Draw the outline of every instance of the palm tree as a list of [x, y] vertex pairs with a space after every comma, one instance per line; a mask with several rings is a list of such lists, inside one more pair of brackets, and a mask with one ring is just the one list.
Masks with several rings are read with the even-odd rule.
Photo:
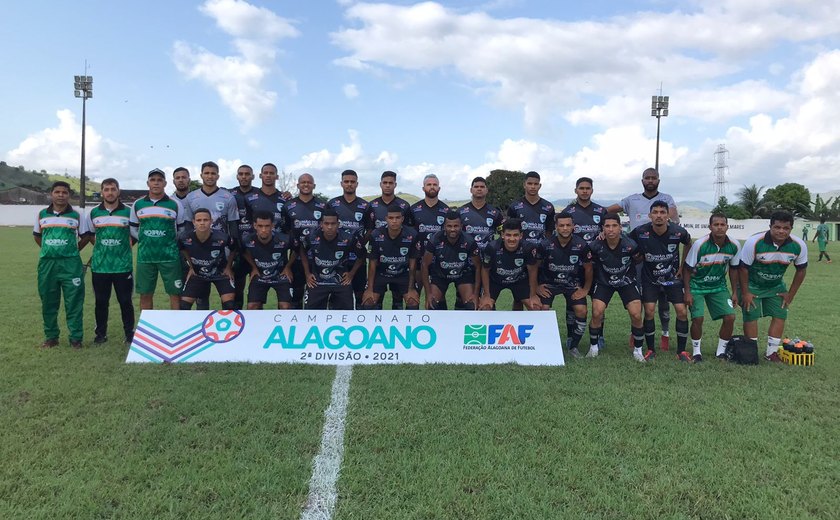
[[738, 204], [749, 214], [751, 218], [763, 218], [767, 216], [768, 208], [767, 202], [762, 195], [762, 191], [764, 190], [764, 186], [759, 187], [754, 184], [749, 186], [745, 186], [737, 192]]

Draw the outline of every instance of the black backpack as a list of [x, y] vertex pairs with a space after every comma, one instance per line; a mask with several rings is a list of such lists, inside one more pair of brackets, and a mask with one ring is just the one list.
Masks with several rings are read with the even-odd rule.
[[741, 335], [737, 335], [732, 337], [726, 345], [725, 355], [728, 360], [740, 364], [756, 365], [759, 364], [758, 346], [757, 341]]

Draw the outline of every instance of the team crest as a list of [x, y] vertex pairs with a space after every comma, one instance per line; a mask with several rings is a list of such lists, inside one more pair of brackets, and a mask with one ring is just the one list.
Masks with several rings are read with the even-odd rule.
[[677, 246], [676, 244], [668, 244], [667, 248], [669, 252], [673, 252], [676, 250]]
[[623, 257], [622, 260], [622, 264], [627, 265], [625, 264], [629, 264], [631, 259], [630, 257]]
[[342, 258], [344, 254], [344, 252], [342, 251], [338, 251], [335, 253], [335, 257], [337, 260]]
[[579, 257], [578, 255], [571, 255], [569, 258], [570, 262], [574, 264], [578, 263]]
[[272, 255], [272, 259], [274, 260], [278, 260], [282, 258], [283, 257], [283, 253], [273, 253]]
[[486, 220], [487, 226], [492, 226], [493, 224], [493, 218], [488, 217]]
[[276, 204], [277, 212], [282, 211], [284, 204], [284, 202], [277, 202]]
[[313, 213], [314, 219], [316, 220], [320, 220], [321, 218], [321, 214], [322, 214], [320, 210], [315, 210]]
[[460, 252], [458, 255], [458, 257], [460, 261], [464, 261], [466, 260], [468, 255], [467, 254], [466, 252]]
[[443, 225], [445, 218], [444, 216], [440, 215], [438, 216], [437, 217], [437, 222], [439, 225]]
[[593, 221], [595, 224], [599, 224], [601, 220], [601, 217], [598, 215], [593, 215]]
[[401, 247], [400, 250], [400, 254], [401, 256], [405, 256], [408, 254], [409, 248], [407, 247]]
[[521, 258], [517, 258], [514, 260], [514, 264], [518, 267], [520, 267], [523, 265], [524, 261], [525, 260]]
[[215, 250], [211, 251], [211, 256], [212, 258], [216, 258], [219, 256], [220, 252], [219, 250]]
[[544, 214], [540, 214], [539, 218], [541, 223], [545, 223], [546, 219], [546, 215]]
[[363, 213], [361, 212], [355, 212], [354, 216], [356, 220], [360, 222], [361, 221], [363, 217]]
[[215, 202], [215, 206], [218, 211], [222, 211], [224, 209], [225, 203], [220, 201]]

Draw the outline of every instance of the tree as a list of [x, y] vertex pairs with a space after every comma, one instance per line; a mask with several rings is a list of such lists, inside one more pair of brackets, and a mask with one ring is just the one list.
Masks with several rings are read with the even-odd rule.
[[486, 178], [488, 193], [487, 202], [505, 211], [510, 203], [524, 195], [524, 189], [525, 173], [520, 171], [498, 170], [492, 170]]
[[760, 187], [754, 184], [744, 187], [738, 191], [737, 195], [738, 199], [738, 206], [744, 209], [749, 218], [764, 218], [770, 215], [767, 207], [766, 202], [762, 196], [764, 186]]
[[764, 196], [764, 200], [767, 206], [773, 210], [782, 210], [790, 212], [795, 216], [809, 216], [811, 212], [810, 208], [811, 204], [811, 196], [809, 190], [803, 185], [796, 183], [785, 183], [772, 188], [768, 189]]
[[712, 209], [711, 213], [721, 213], [731, 219], [739, 220], [748, 219], [751, 217], [746, 211], [745, 209], [738, 205], [733, 204], [729, 204], [726, 197], [722, 196], [718, 201], [718, 204]]

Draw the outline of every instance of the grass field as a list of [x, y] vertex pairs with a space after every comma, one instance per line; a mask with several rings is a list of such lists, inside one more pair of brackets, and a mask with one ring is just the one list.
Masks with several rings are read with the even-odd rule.
[[[817, 263], [814, 251], [807, 279], [793, 306], [787, 330], [812, 340], [817, 347], [816, 367], [734, 366], [714, 361], [716, 328], [708, 323], [704, 343], [705, 364], [686, 366], [664, 353], [648, 366], [632, 362], [626, 345], [628, 320], [616, 303], [608, 310], [606, 352], [598, 359], [572, 360], [563, 368], [504, 366], [356, 366], [352, 373], [336, 519], [425, 518], [836, 518], [840, 507], [840, 401], [837, 304], [832, 298], [840, 288], [840, 264]], [[35, 277], [37, 251], [28, 228], [0, 229], [4, 255], [0, 275], [5, 292], [0, 311], [0, 518], [298, 518], [306, 501], [313, 457], [317, 452], [335, 370], [331, 367], [271, 365], [125, 365], [126, 347], [118, 342], [92, 347], [93, 307], [91, 290], [86, 307], [86, 348], [78, 353], [65, 346], [45, 352], [36, 348], [43, 338]], [[111, 331], [119, 331], [119, 315], [113, 302]]]

